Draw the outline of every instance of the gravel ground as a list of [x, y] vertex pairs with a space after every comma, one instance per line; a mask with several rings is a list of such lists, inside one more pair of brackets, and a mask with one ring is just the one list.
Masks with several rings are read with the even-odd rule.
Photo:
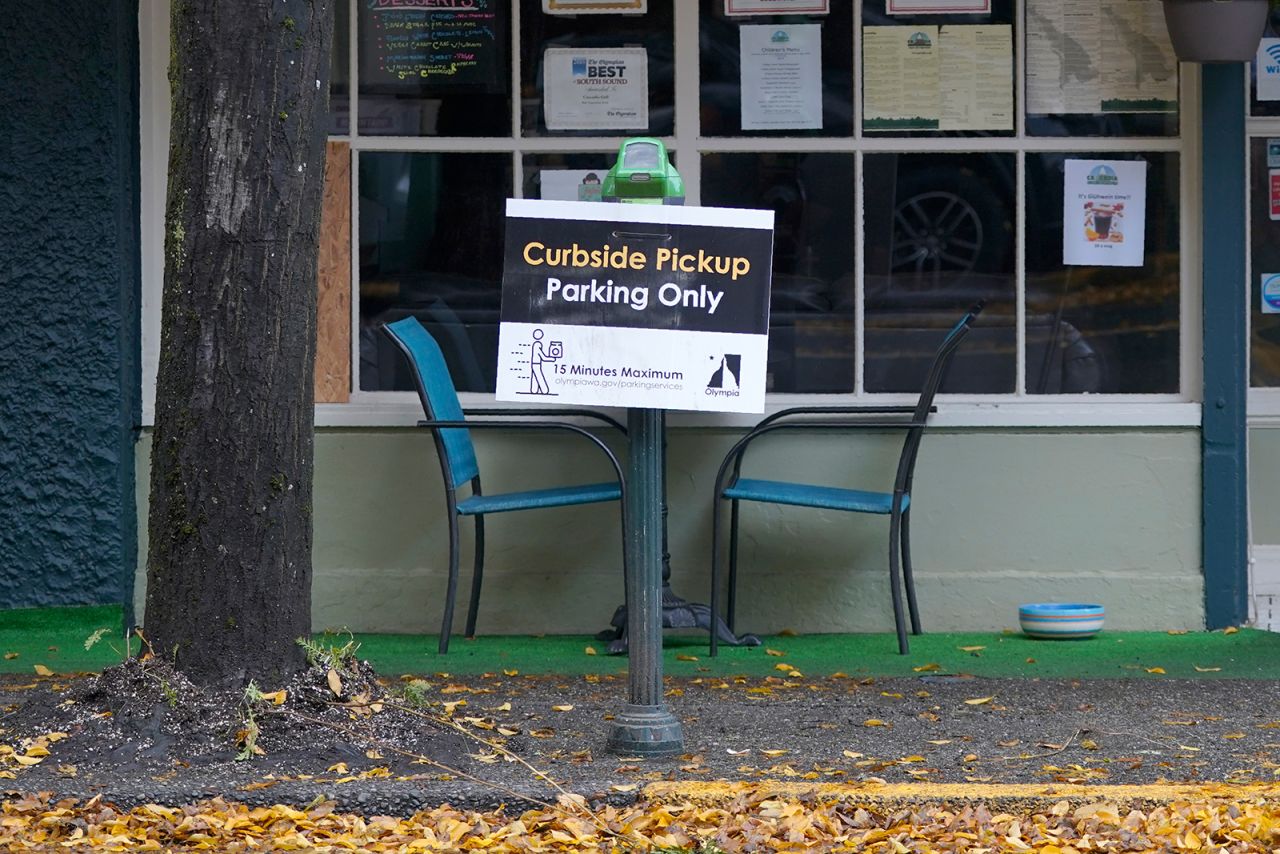
[[35, 737], [65, 731], [36, 765], [19, 765], [0, 747], [0, 760], [14, 775], [5, 789], [80, 797], [99, 794], [123, 807], [149, 802], [179, 804], [219, 795], [248, 803], [304, 805], [322, 796], [361, 813], [400, 815], [443, 803], [475, 809], [528, 799], [554, 800], [556, 792], [522, 763], [509, 760], [443, 721], [495, 741], [565, 788], [595, 801], [630, 802], [646, 783], [660, 780], [923, 781], [946, 783], [1271, 782], [1280, 769], [1280, 683], [1257, 681], [1092, 681], [963, 679], [928, 675], [911, 679], [790, 678], [668, 679], [666, 700], [683, 724], [687, 753], [666, 761], [614, 756], [604, 749], [611, 718], [626, 700], [626, 678], [533, 676], [433, 677], [411, 687], [412, 708], [401, 708], [406, 682], [385, 685], [394, 698], [375, 708], [367, 695], [377, 689], [349, 675], [342, 694], [327, 695], [323, 672], [292, 684], [285, 704], [258, 703], [260, 755], [236, 762], [245, 729], [238, 698], [222, 704], [164, 675], [105, 676], [101, 686], [88, 677], [0, 678], [0, 741], [22, 755]]

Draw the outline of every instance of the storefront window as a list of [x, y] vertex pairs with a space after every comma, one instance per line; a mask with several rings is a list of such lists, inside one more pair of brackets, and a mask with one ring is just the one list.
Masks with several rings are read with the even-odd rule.
[[[466, 4], [338, 0], [329, 130], [350, 140], [356, 196], [357, 393], [410, 389], [399, 355], [382, 342], [377, 325], [408, 315], [419, 317], [439, 340], [461, 391], [493, 391], [505, 198], [595, 201], [623, 138], [659, 136], [685, 178], [688, 204], [772, 209], [776, 214], [768, 380], [770, 393], [860, 396], [915, 394], [942, 332], [979, 298], [987, 308], [956, 360], [943, 391], [996, 401], [1095, 400], [1104, 395], [1182, 395], [1180, 229], [1183, 150], [1178, 73], [1157, 0], [1113, 0], [1065, 5], [1053, 0], [961, 0], [940, 13], [930, 0], [763, 2], [759, 0], [636, 0], [630, 10], [591, 14], [542, 0], [475, 0]], [[1254, 384], [1280, 386], [1280, 322], [1264, 309], [1257, 273], [1280, 269], [1263, 187], [1271, 175], [1262, 138], [1253, 144]], [[1084, 159], [1123, 169], [1141, 163], [1143, 213], [1064, 214], [1068, 163]], [[1064, 260], [1064, 243], [1087, 226], [1091, 241], [1128, 247], [1121, 262]], [[1255, 115], [1271, 109], [1254, 98]]]

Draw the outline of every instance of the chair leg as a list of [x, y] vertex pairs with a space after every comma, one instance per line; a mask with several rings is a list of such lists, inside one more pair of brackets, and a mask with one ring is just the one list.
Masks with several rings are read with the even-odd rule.
[[890, 587], [900, 654], [906, 655], [909, 651], [906, 629], [904, 621], [902, 598], [900, 586], [900, 577], [899, 554], [901, 539], [901, 517], [899, 512], [893, 512], [891, 516], [890, 547]]
[[720, 518], [720, 498], [717, 494], [713, 499], [711, 545], [711, 583], [709, 605], [711, 620], [713, 624], [709, 632], [709, 655], [714, 658], [718, 653], [718, 633], [715, 629], [714, 623], [718, 616], [719, 584], [719, 554]]
[[729, 558], [727, 625], [730, 632], [735, 632], [736, 610], [736, 595], [738, 552], [739, 510], [739, 501], [733, 500], [731, 504]]
[[902, 513], [901, 544], [903, 579], [906, 592], [908, 611], [910, 619], [912, 634], [921, 635], [922, 631], [918, 611], [916, 595], [914, 584], [910, 551], [910, 543], [909, 524], [910, 512], [909, 508]]
[[474, 638], [477, 615], [482, 583], [484, 558], [484, 515], [475, 515], [475, 544], [474, 567], [465, 636], [469, 638]]
[[450, 542], [449, 575], [438, 650], [441, 655], [447, 653], [451, 631], [459, 570], [459, 522], [457, 513], [451, 513], [449, 526]]

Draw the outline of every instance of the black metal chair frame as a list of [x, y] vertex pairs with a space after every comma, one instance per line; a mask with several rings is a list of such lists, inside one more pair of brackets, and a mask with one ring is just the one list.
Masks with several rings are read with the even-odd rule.
[[[426, 419], [417, 422], [417, 427], [431, 430], [442, 474], [449, 522], [449, 575], [438, 650], [442, 654], [447, 653], [451, 635], [460, 565], [460, 532], [457, 491], [452, 484], [450, 457], [440, 430], [453, 428], [472, 429], [558, 430], [571, 432], [587, 439], [606, 455], [614, 471], [620, 487], [621, 520], [624, 539], [627, 528], [626, 485], [622, 467], [616, 456], [604, 441], [582, 426], [564, 421], [532, 421], [519, 419], [533, 417], [574, 417], [594, 419], [619, 430], [626, 436], [626, 427], [607, 414], [585, 409], [558, 408], [553, 410], [537, 409], [496, 408], [492, 409], [463, 409], [463, 415], [508, 416], [502, 420], [477, 420], [449, 421]], [[483, 577], [484, 553], [484, 513], [478, 513], [474, 515], [475, 539], [473, 574], [465, 632], [466, 637], [473, 638]], [[414, 381], [426, 415], [433, 415], [427, 393], [414, 371]], [[483, 495], [481, 478], [478, 474], [470, 480], [471, 495]], [[396, 336], [390, 335], [392, 339], [411, 362], [413, 357]], [[626, 546], [623, 550], [624, 585], [627, 572]]]
[[[932, 400], [944, 380], [954, 354], [984, 306], [981, 302], [970, 309], [937, 350], [916, 405], [816, 406], [788, 408], [764, 418], [732, 447], [722, 462], [716, 477], [712, 511], [712, 550], [710, 607], [713, 614], [718, 613], [719, 577], [720, 502], [725, 499], [724, 492], [738, 482], [747, 447], [761, 436], [781, 430], [809, 429], [830, 430], [907, 430], [895, 476], [890, 516], [890, 587], [900, 654], [908, 654], [909, 646], [903, 616], [899, 575], [905, 588], [912, 633], [922, 634], [917, 605], [909, 547], [910, 507], [902, 508], [903, 498], [911, 493], [916, 460], [929, 414], [937, 411]], [[728, 589], [726, 622], [731, 632], [735, 630], [739, 513], [739, 499], [731, 500]], [[894, 416], [910, 416], [902, 419], [868, 420], [863, 416]], [[718, 644], [713, 632], [710, 641], [710, 655], [718, 655]], [[831, 416], [855, 416], [850, 420], [837, 420]], [[810, 420], [789, 420], [809, 415]]]

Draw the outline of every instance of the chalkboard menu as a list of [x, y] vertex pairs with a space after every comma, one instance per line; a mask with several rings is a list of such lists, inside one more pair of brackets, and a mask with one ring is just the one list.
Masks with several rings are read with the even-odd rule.
[[460, 90], [475, 92], [504, 92], [509, 86], [500, 49], [506, 28], [506, 0], [361, 0], [359, 23], [362, 91], [394, 91], [431, 89]]

